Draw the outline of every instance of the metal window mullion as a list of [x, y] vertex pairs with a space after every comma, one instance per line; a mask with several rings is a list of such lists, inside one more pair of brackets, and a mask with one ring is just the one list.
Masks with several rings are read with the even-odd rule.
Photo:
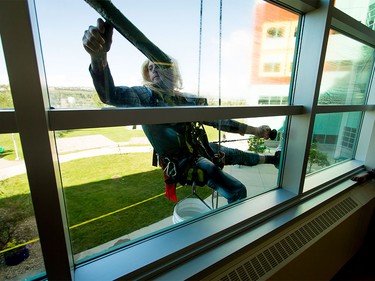
[[319, 114], [329, 113], [340, 112], [346, 112], [365, 111], [370, 111], [374, 109], [374, 105], [325, 105], [321, 106], [317, 106], [316, 109], [316, 113]]
[[349, 37], [368, 45], [375, 47], [375, 41], [374, 30], [368, 27], [359, 21], [351, 17], [347, 14], [340, 10], [334, 7], [332, 11], [332, 19], [331, 26], [335, 29]]
[[123, 126], [137, 124], [153, 124], [173, 122], [186, 122], [200, 120], [206, 120], [204, 121], [238, 118], [280, 116], [302, 114], [303, 110], [303, 106], [270, 106], [266, 107], [179, 107], [157, 108], [128, 108], [124, 109], [116, 108], [110, 108], [103, 110], [98, 109], [84, 110], [52, 110], [48, 111], [50, 130], [57, 130], [119, 126]]
[[319, 6], [319, 0], [265, 0], [268, 2], [281, 6], [286, 7], [300, 13], [306, 13], [318, 8]]
[[4, 110], [0, 111], [0, 125], [1, 123], [0, 130], [0, 134], [5, 133], [13, 133], [18, 131], [17, 127], [15, 114], [14, 110]]
[[62, 185], [60, 180], [56, 148], [53, 133], [48, 130], [47, 110], [49, 106], [44, 74], [35, 10], [33, 1], [23, 0], [12, 1], [0, 0], [0, 29], [15, 111], [15, 115], [22, 145], [32, 201], [40, 239], [47, 276], [49, 280], [69, 280], [73, 279], [72, 271], [73, 265], [63, 199]]
[[297, 60], [295, 84], [294, 85], [294, 95], [292, 101], [293, 105], [301, 105], [305, 107], [305, 114], [291, 116], [289, 119], [289, 128], [287, 140], [285, 147], [285, 155], [283, 165], [283, 171], [281, 179], [281, 186], [286, 189], [297, 194], [302, 192], [306, 171], [308, 156], [317, 108], [317, 101], [324, 63], [326, 50], [330, 27], [333, 1], [326, 0], [322, 2], [319, 8], [303, 16], [301, 24], [301, 38], [299, 44], [299, 52]]

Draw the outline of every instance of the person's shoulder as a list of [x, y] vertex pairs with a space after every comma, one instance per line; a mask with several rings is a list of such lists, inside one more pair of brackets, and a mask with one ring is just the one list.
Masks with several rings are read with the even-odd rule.
[[152, 91], [148, 88], [144, 86], [127, 86], [123, 85], [121, 86], [116, 86], [116, 94], [121, 95], [126, 95], [128, 98], [137, 96], [143, 100], [143, 99], [147, 99], [152, 96]]
[[138, 93], [143, 93], [150, 94], [152, 93], [151, 89], [145, 86], [119, 86], [128, 91], [132, 91]]
[[146, 91], [151, 91], [151, 89], [146, 86], [141, 86], [137, 85], [139, 86], [131, 86], [130, 88], [137, 90]]

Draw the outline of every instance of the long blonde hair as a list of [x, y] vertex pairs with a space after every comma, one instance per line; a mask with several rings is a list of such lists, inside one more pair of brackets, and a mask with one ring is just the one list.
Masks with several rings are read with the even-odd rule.
[[160, 65], [158, 71], [160, 75], [162, 80], [164, 80], [164, 84], [171, 90], [174, 91], [178, 91], [182, 89], [183, 88], [183, 84], [178, 64], [176, 60], [172, 58], [172, 62], [169, 67], [164, 64], [159, 64], [156, 62], [152, 62], [148, 59], [146, 59], [142, 65], [141, 70], [143, 81], [143, 85], [149, 87], [154, 90], [155, 86], [152, 82], [149, 76], [149, 72], [148, 67], [150, 62], [155, 64], [156, 65]]

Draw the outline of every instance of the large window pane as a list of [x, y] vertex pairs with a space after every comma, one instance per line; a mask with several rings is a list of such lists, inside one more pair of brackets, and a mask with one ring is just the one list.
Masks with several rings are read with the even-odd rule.
[[[184, 84], [183, 92], [193, 93], [206, 98], [208, 105], [217, 105], [220, 100], [222, 105], [287, 105], [292, 69], [299, 16], [267, 3], [246, 1], [227, 6], [224, 11], [222, 37], [219, 31], [220, 3], [204, 2], [202, 24], [202, 34], [200, 34], [199, 2], [183, 1], [167, 1], [146, 12], [144, 8], [148, 2], [143, 0], [136, 3], [132, 1], [112, 1], [116, 6], [143, 32], [159, 47], [178, 61]], [[58, 151], [75, 260], [80, 260], [108, 249], [162, 229], [173, 224], [175, 203], [164, 198], [165, 186], [162, 170], [152, 165], [153, 150], [140, 125], [127, 127], [62, 131], [56, 132]], [[99, 16], [86, 2], [68, 1], [36, 1], [51, 106], [57, 108], [106, 107], [98, 98], [89, 71], [90, 58], [82, 46], [82, 37], [85, 29], [94, 24]], [[146, 57], [115, 30], [112, 46], [108, 58], [110, 69], [116, 86], [137, 86], [142, 84], [140, 67]], [[268, 125], [280, 132], [276, 140], [249, 139], [249, 135], [242, 136], [223, 133], [219, 134], [215, 129], [206, 128], [210, 141], [221, 141], [219, 146], [235, 148], [247, 152], [251, 145], [252, 152], [261, 153], [264, 162], [267, 156], [273, 157], [281, 142], [284, 118], [262, 118], [242, 121], [253, 126]], [[244, 165], [230, 165], [223, 170], [239, 180], [246, 186], [248, 198], [278, 187], [278, 170], [273, 164], [251, 167]], [[182, 187], [177, 190], [178, 199], [182, 199], [192, 194], [191, 187]], [[211, 199], [212, 190], [206, 187], [197, 189], [203, 198]], [[169, 19], [172, 12], [178, 15], [173, 21], [155, 20], [155, 15], [161, 19]], [[227, 200], [219, 195], [219, 207], [227, 205]]]
[[0, 137], [0, 233], [0, 275], [3, 280], [22, 280], [42, 273], [44, 270], [43, 256], [42, 256], [30, 193], [21, 147], [18, 134], [2, 134]]
[[[153, 148], [143, 132], [141, 126], [130, 126], [126, 127], [98, 128], [80, 130], [56, 131], [58, 149], [72, 241], [73, 251], [77, 261], [99, 253], [125, 243], [130, 243], [135, 239], [151, 234], [188, 218], [181, 215], [181, 206], [186, 203], [185, 198], [195, 199], [196, 208], [203, 208], [202, 214], [210, 210], [200, 201], [199, 197], [214, 209], [228, 205], [227, 201], [219, 191], [218, 200], [216, 192], [212, 198], [213, 190], [207, 186], [196, 188], [197, 197], [193, 192], [193, 187], [188, 183], [185, 187], [177, 183], [177, 204], [165, 197], [165, 190], [166, 186], [162, 169], [153, 165]], [[252, 197], [276, 188], [278, 177], [278, 170], [274, 164], [247, 166], [259, 164], [259, 156], [250, 156], [256, 158], [245, 158], [252, 163], [230, 164], [234, 157], [226, 150], [231, 148], [248, 153], [273, 156], [281, 143], [280, 139], [283, 128], [279, 118], [262, 119], [260, 120], [241, 120], [257, 126], [263, 121], [277, 129], [281, 133], [274, 141], [259, 139], [254, 139], [250, 136], [221, 132], [220, 136], [217, 130], [209, 126], [204, 125], [209, 141], [214, 142], [221, 152], [225, 153], [225, 164], [224, 171], [244, 184], [247, 191], [247, 197]], [[187, 152], [185, 156], [177, 159], [183, 159], [191, 155]], [[193, 212], [190, 216], [194, 217], [199, 214]]]
[[316, 116], [316, 118], [313, 133], [313, 140], [310, 147], [308, 164], [307, 169], [307, 175], [345, 160], [353, 159], [357, 143], [358, 134], [362, 116], [362, 112], [350, 112], [348, 113], [340, 113], [320, 114]]
[[364, 104], [366, 100], [367, 92], [370, 80], [374, 56], [374, 52], [373, 48], [367, 46], [344, 35], [334, 31], [330, 33], [328, 45], [319, 97], [319, 105], [330, 104]]
[[[200, 1], [165, 1], [147, 11], [143, 8], [149, 5], [149, 1], [137, 1], [112, 1], [140, 30], [162, 50], [177, 60], [179, 64], [183, 81], [183, 91], [207, 97], [210, 105], [216, 105], [221, 101], [223, 105], [253, 105], [264, 104], [264, 98], [271, 99], [271, 104], [284, 104], [288, 96], [292, 70], [298, 23], [298, 15], [292, 13], [268, 3], [256, 1], [242, 1], [234, 3], [225, 3], [222, 18], [222, 30], [220, 34], [220, 11], [219, 2], [204, 1], [202, 20], [202, 29], [200, 29]], [[96, 25], [96, 19], [100, 16], [84, 1], [56, 1], [36, 1], [42, 45], [51, 105], [56, 108], [103, 107], [96, 95], [88, 70], [90, 58], [82, 46], [83, 32], [91, 25]], [[116, 85], [132, 86], [141, 84], [140, 67], [146, 57], [115, 30], [112, 46], [108, 58], [111, 71]], [[159, 19], [169, 19], [171, 14], [176, 14], [172, 22]]]
[[14, 108], [10, 89], [8, 76], [5, 62], [2, 44], [1, 40], [1, 36], [0, 39], [0, 109]]
[[[162, 229], [173, 224], [172, 218], [174, 205], [174, 201], [170, 201], [164, 196], [165, 190], [165, 185], [162, 172], [159, 168], [152, 165], [153, 151], [140, 126], [130, 126], [128, 127], [106, 128], [95, 128], [87, 130], [73, 130], [56, 132], [58, 149], [70, 228], [74, 255], [76, 260], [80, 260], [114, 247], [118, 245]], [[180, 200], [191, 194], [190, 188], [177, 188], [177, 195]], [[205, 198], [210, 194], [210, 190], [201, 190], [197, 192]]]

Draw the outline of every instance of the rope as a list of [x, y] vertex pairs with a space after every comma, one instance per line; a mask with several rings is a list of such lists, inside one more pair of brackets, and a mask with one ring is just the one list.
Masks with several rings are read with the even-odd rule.
[[222, 55], [221, 57], [222, 51], [222, 0], [220, 0], [220, 5], [219, 22], [219, 107], [221, 104], [221, 80], [222, 72], [221, 74], [222, 66]]
[[197, 93], [199, 97], [200, 94], [200, 88], [201, 70], [201, 65], [202, 47], [202, 29], [203, 23], [202, 25], [203, 17], [203, 0], [201, 0], [200, 5], [200, 23], [199, 40], [199, 54], [198, 71], [198, 88]]
[[[160, 193], [162, 194], [159, 194], [144, 200], [122, 208], [116, 210], [99, 216], [93, 218], [77, 224], [70, 226], [69, 229], [73, 229], [93, 222], [107, 217], [126, 210], [139, 205], [155, 199], [159, 197], [165, 196], [165, 193]], [[39, 241], [39, 238], [36, 238], [20, 244], [18, 244], [13, 247], [7, 248], [3, 250], [0, 251], [0, 254], [25, 246], [29, 245], [30, 244], [35, 243]], [[183, 188], [182, 187], [182, 186], [177, 187], [177, 189]]]
[[[218, 75], [219, 75], [218, 80], [218, 84], [219, 90], [218, 88], [219, 94], [219, 106], [221, 106], [221, 80], [222, 72], [221, 74], [222, 62], [222, 9], [223, 5], [222, 0], [220, 0], [220, 4], [219, 21], [219, 64], [218, 69], [219, 67]], [[219, 134], [218, 139], [219, 139], [218, 146], [218, 150], [220, 153], [221, 147], [221, 120], [219, 120], [219, 124], [218, 129]]]

